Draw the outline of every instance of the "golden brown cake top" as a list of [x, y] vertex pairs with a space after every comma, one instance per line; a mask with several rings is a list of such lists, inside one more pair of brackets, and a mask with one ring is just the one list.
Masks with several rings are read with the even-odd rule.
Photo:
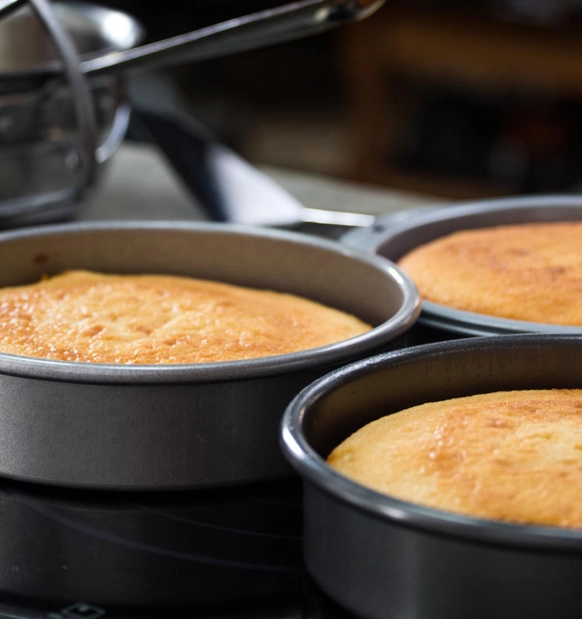
[[362, 428], [337, 447], [328, 458], [329, 464], [347, 477], [378, 491], [414, 503], [471, 516], [522, 523], [575, 528], [582, 528], [582, 390], [532, 390], [491, 393], [420, 405], [382, 418]]
[[0, 351], [23, 356], [81, 362], [127, 364], [168, 364], [214, 362], [257, 358], [311, 349], [346, 339], [368, 331], [371, 327], [353, 316], [297, 296], [184, 277], [161, 275], [110, 275], [84, 271], [71, 271], [34, 284], [0, 289]]
[[457, 232], [418, 247], [400, 259], [399, 264], [414, 280], [423, 299], [458, 309], [494, 316], [542, 323], [582, 326], [582, 222], [560, 222], [511, 225]]

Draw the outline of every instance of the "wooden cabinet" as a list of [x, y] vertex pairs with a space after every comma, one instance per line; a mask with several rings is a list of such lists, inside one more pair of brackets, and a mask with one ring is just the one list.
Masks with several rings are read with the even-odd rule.
[[449, 11], [391, 9], [389, 3], [372, 17], [342, 31], [342, 55], [348, 94], [353, 168], [349, 173], [357, 180], [407, 189], [414, 189], [455, 198], [497, 195], [512, 192], [513, 187], [486, 179], [471, 179], [459, 177], [446, 177], [398, 168], [393, 163], [414, 109], [399, 80], [405, 79], [432, 82], [474, 92], [501, 92], [563, 97], [582, 101], [582, 32], [574, 26], [546, 27], [539, 25], [513, 23]]

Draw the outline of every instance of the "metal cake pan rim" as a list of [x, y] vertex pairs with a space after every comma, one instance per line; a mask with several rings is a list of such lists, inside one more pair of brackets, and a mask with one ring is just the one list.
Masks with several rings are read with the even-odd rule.
[[[280, 440], [284, 455], [296, 471], [308, 482], [348, 507], [389, 524], [404, 526], [476, 543], [496, 544], [500, 546], [537, 549], [560, 552], [582, 552], [582, 530], [538, 525], [527, 525], [479, 518], [423, 506], [375, 491], [347, 478], [330, 467], [309, 443], [302, 429], [302, 421], [306, 411], [318, 400], [334, 390], [374, 371], [408, 362], [421, 357], [425, 360], [459, 351], [470, 351], [475, 348], [476, 339], [470, 338], [414, 346], [377, 355], [351, 363], [321, 377], [302, 390], [287, 407], [281, 423]], [[527, 333], [480, 338], [478, 345], [481, 349], [494, 349], [523, 345], [535, 348], [547, 342], [572, 344], [579, 347], [582, 354], [582, 339], [571, 334], [537, 334]]]
[[326, 249], [368, 265], [389, 278], [402, 294], [403, 302], [394, 315], [368, 332], [333, 344], [288, 354], [237, 361], [189, 364], [141, 364], [137, 365], [82, 363], [20, 356], [0, 352], [0, 374], [46, 380], [98, 384], [158, 384], [203, 383], [258, 379], [347, 361], [395, 339], [406, 332], [420, 316], [420, 301], [416, 287], [402, 269], [387, 259], [356, 250], [340, 243], [298, 232], [228, 223], [204, 222], [123, 220], [119, 221], [79, 222], [52, 224], [0, 232], [0, 243], [23, 238], [102, 231], [137, 230], [211, 232], [265, 238]]

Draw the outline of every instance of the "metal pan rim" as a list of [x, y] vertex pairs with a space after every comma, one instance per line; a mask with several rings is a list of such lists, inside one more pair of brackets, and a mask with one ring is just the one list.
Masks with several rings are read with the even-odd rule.
[[322, 248], [369, 265], [389, 277], [402, 293], [403, 302], [394, 315], [367, 333], [336, 343], [299, 352], [247, 360], [198, 364], [132, 365], [98, 364], [41, 359], [0, 353], [0, 374], [56, 381], [101, 384], [167, 384], [219, 382], [263, 378], [347, 361], [397, 338], [408, 330], [420, 315], [420, 303], [416, 288], [410, 278], [396, 265], [384, 258], [356, 251], [339, 243], [297, 232], [224, 223], [171, 221], [124, 221], [53, 224], [9, 231], [0, 233], [0, 243], [35, 236], [102, 231], [137, 230], [212, 232], [278, 240]]
[[[465, 339], [421, 345], [379, 355], [355, 362], [325, 375], [301, 391], [288, 406], [281, 423], [280, 441], [284, 454], [290, 463], [304, 479], [341, 502], [378, 519], [400, 525], [443, 535], [477, 542], [517, 547], [536, 548], [559, 552], [570, 551], [579, 553], [582, 549], [582, 531], [549, 526], [527, 525], [478, 518], [439, 510], [397, 499], [362, 486], [333, 470], [309, 443], [302, 430], [302, 422], [307, 409], [329, 392], [358, 378], [378, 370], [413, 360], [421, 356], [425, 359], [448, 354], [453, 351], [467, 351], [475, 347], [475, 339]], [[579, 347], [582, 354], [582, 338], [571, 335], [532, 334], [515, 334], [480, 339], [479, 346], [496, 348], [500, 345], [510, 348], [514, 346], [538, 347], [546, 342], [560, 342]]]
[[[406, 217], [406, 210], [394, 216], [379, 217], [375, 226], [368, 230], [356, 231], [346, 234], [342, 239], [348, 246], [366, 248], [377, 255], [380, 249], [391, 243], [401, 235], [412, 232], [416, 229], [460, 221], [467, 217], [480, 216], [493, 219], [486, 226], [502, 225], [520, 222], [506, 221], [507, 217], [511, 220], [514, 213], [520, 221], [523, 213], [544, 213], [543, 217], [536, 216], [522, 220], [531, 223], [547, 221], [567, 221], [563, 216], [546, 218], [545, 215], [554, 208], [573, 208], [580, 211], [580, 219], [582, 219], [582, 195], [547, 194], [465, 202], [456, 204], [422, 207], [412, 211], [410, 217]], [[438, 329], [473, 336], [529, 333], [582, 334], [582, 326], [572, 326], [519, 320], [467, 311], [423, 299], [419, 324]], [[472, 225], [467, 227], [461, 225], [445, 233], [480, 227]], [[401, 256], [391, 255], [388, 251], [387, 259], [396, 261]], [[440, 234], [434, 238], [440, 238]]]
[[[404, 231], [421, 225], [454, 220], [471, 215], [484, 215], [517, 212], [550, 208], [567, 207], [582, 208], [582, 195], [541, 194], [537, 195], [513, 197], [442, 204], [419, 208], [413, 217], [402, 219], [393, 225], [390, 225], [389, 230], [383, 228], [381, 242], [385, 242]], [[382, 216], [378, 217], [378, 233], [382, 227], [383, 221], [389, 223], [392, 216], [388, 215], [384, 221]], [[359, 230], [345, 235], [346, 240], [352, 235], [357, 235]], [[503, 221], [498, 224], [493, 223], [490, 225], [502, 225]]]
[[479, 336], [528, 333], [538, 333], [582, 335], [582, 326], [572, 326], [511, 319], [462, 310], [429, 301], [422, 301], [422, 312], [418, 323], [431, 327], [450, 330], [459, 333], [474, 336]]
[[[531, 211], [541, 211], [551, 208], [582, 209], [582, 194], [538, 194], [450, 203], [437, 203], [399, 211], [393, 214], [379, 215], [371, 227], [349, 231], [341, 237], [341, 242], [351, 247], [362, 249], [376, 254], [380, 248], [402, 234], [413, 230], [421, 226], [444, 223], [471, 216], [521, 213]], [[510, 222], [498, 221], [489, 225], [499, 225]], [[387, 256], [391, 260], [396, 260], [401, 256]]]

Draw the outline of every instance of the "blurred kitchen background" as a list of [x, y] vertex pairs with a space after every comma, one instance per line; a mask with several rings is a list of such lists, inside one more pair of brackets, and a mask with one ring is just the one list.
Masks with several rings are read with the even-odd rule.
[[[469, 198], [525, 193], [582, 191], [582, 0], [390, 0], [375, 14], [364, 21], [313, 37], [133, 79], [133, 97], [159, 108], [178, 106], [209, 127], [220, 139], [255, 164], [280, 166], [299, 171], [451, 198]], [[281, 3], [263, 0], [167, 0], [153, 5], [137, 0], [109, 0], [101, 4], [128, 11], [143, 21], [150, 42]]]

